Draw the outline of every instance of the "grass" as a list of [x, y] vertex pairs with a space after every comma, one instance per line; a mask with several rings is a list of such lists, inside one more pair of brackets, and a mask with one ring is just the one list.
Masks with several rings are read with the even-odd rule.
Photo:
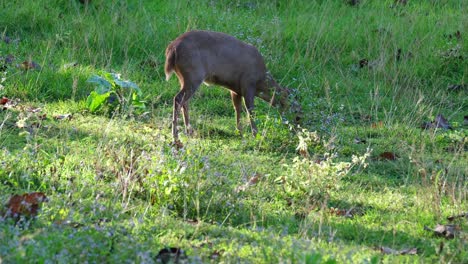
[[[358, 6], [347, 5], [345, 1], [223, 1], [114, 1], [94, 0], [87, 6], [73, 0], [0, 1], [0, 56], [14, 55], [13, 64], [6, 64], [0, 95], [20, 102], [13, 108], [0, 111], [0, 198], [6, 202], [11, 195], [38, 191], [46, 194], [49, 199], [35, 219], [16, 224], [9, 218], [0, 218], [0, 261], [5, 263], [158, 262], [157, 253], [165, 247], [181, 248], [189, 262], [304, 263], [464, 263], [468, 261], [467, 218], [453, 220], [461, 231], [452, 239], [438, 237], [423, 228], [449, 223], [447, 216], [468, 212], [467, 126], [463, 122], [468, 110], [466, 84], [468, 74], [466, 33], [468, 6], [461, 1], [450, 0], [410, 1], [406, 6], [387, 1], [362, 0]], [[185, 148], [178, 151], [171, 146], [170, 125], [173, 97], [179, 88], [176, 78], [164, 82], [164, 49], [171, 40], [189, 29], [205, 29], [225, 32], [257, 46], [265, 58], [269, 69], [282, 85], [297, 88], [305, 114], [301, 128], [286, 124], [275, 110], [257, 100], [257, 120], [261, 134], [256, 138], [250, 137], [246, 119], [244, 136], [235, 132], [234, 114], [227, 89], [202, 87], [191, 101], [191, 114], [196, 135], [190, 138], [181, 133]], [[93, 75], [113, 71], [141, 86], [148, 108], [145, 115], [113, 116], [88, 113], [85, 106], [86, 96], [95, 88], [85, 80]], [[420, 129], [421, 123], [432, 121], [439, 113], [447, 118], [454, 129]], [[378, 247], [398, 249], [418, 248], [417, 255], [382, 254]], [[24, 70], [16, 66], [29, 59], [40, 65], [40, 69]], [[386, 151], [399, 156], [395, 161], [378, 156]], [[343, 217], [334, 210], [352, 211], [353, 217]], [[458, 92], [446, 88], [455, 84], [465, 85]], [[55, 116], [72, 113], [72, 119], [59, 120]], [[352, 160], [370, 154], [364, 163]], [[296, 151], [299, 144], [308, 151]], [[255, 176], [259, 178], [255, 184], [249, 184]]]

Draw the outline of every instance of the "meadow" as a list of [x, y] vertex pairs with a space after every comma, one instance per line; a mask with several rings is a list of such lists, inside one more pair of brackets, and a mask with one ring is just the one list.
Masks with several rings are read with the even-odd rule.
[[[82, 1], [72, 0], [0, 0], [0, 202], [0, 263], [468, 263], [468, 82], [468, 3], [456, 0], [399, 1], [387, 0], [289, 0], [201, 0], [197, 1], [103, 0]], [[171, 127], [173, 98], [180, 88], [176, 75], [166, 82], [164, 72], [165, 48], [176, 36], [193, 29], [221, 31], [256, 46], [264, 57], [269, 71], [281, 85], [294, 88], [304, 113], [299, 125], [262, 100], [256, 100], [256, 120], [259, 132], [256, 137], [251, 136], [245, 111], [242, 119], [243, 133], [236, 131], [234, 112], [228, 90], [214, 86], [202, 86], [190, 102], [191, 118], [196, 134], [190, 137], [181, 131], [182, 149], [172, 144]], [[102, 106], [91, 109], [90, 96], [102, 93], [102, 86], [89, 80], [98, 76], [112, 81], [112, 73], [131, 84], [101, 101]], [[40, 193], [47, 197], [37, 212], [24, 213], [31, 208], [23, 208], [17, 218], [9, 216], [12, 195]]]

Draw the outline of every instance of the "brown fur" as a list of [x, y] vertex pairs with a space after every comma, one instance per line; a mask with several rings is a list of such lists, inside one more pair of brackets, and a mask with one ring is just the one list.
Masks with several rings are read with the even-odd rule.
[[249, 116], [253, 134], [257, 134], [257, 128], [252, 118], [254, 106], [254, 97], [256, 96], [284, 110], [289, 109], [289, 90], [278, 85], [267, 71], [263, 58], [256, 48], [233, 37], [223, 33], [207, 31], [190, 31], [180, 36], [167, 46], [166, 53], [165, 72], [167, 81], [174, 71], [180, 81], [181, 90], [174, 98], [172, 131], [174, 142], [178, 142], [177, 120], [181, 107], [183, 111], [185, 126], [188, 133], [192, 132], [189, 121], [188, 101], [203, 82], [210, 84], [220, 85], [229, 89], [236, 114], [237, 127], [240, 131], [240, 116], [242, 99], [244, 99]]

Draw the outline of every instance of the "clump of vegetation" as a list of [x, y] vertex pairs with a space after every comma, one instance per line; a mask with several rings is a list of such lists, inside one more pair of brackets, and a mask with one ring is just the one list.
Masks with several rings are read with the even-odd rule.
[[110, 73], [104, 72], [101, 76], [95, 75], [89, 78], [87, 82], [92, 83], [96, 86], [95, 90], [90, 93], [86, 101], [86, 105], [90, 112], [94, 113], [100, 111], [104, 111], [112, 113], [117, 113], [130, 115], [133, 113], [142, 113], [145, 109], [145, 102], [141, 100], [142, 93], [139, 87], [134, 83], [130, 81], [121, 79], [121, 75], [116, 73]]

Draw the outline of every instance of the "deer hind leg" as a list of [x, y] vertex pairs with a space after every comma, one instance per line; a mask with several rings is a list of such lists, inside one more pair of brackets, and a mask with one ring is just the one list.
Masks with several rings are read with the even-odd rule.
[[240, 121], [242, 109], [242, 96], [241, 96], [236, 93], [232, 91], [231, 92], [231, 97], [235, 112], [236, 122], [236, 128], [241, 134], [241, 128]]
[[177, 128], [178, 118], [181, 108], [183, 108], [183, 114], [185, 126], [187, 131], [191, 128], [189, 121], [189, 115], [188, 102], [195, 92], [199, 87], [202, 81], [188, 81], [183, 83], [179, 92], [174, 98], [173, 110], [172, 131], [174, 142], [178, 142], [178, 130]]
[[185, 131], [187, 135], [193, 135], [193, 129], [190, 124], [189, 115], [189, 106], [187, 100], [182, 106], [182, 110], [184, 121], [185, 127]]

